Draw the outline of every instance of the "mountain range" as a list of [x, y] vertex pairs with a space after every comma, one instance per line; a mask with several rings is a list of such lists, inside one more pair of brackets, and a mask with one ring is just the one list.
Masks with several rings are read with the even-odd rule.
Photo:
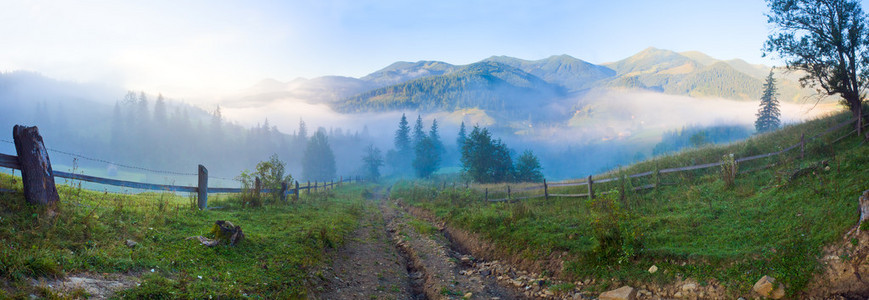
[[438, 61], [397, 62], [361, 78], [330, 76], [284, 82], [265, 80], [243, 92], [226, 105], [241, 105], [273, 101], [282, 98], [293, 98], [315, 103], [326, 103], [337, 111], [345, 113], [390, 111], [394, 110], [451, 111], [475, 108], [490, 112], [510, 115], [527, 113], [527, 109], [556, 105], [571, 108], [571, 103], [589, 91], [599, 89], [634, 89], [676, 95], [684, 95], [699, 98], [721, 98], [735, 100], [755, 100], [760, 98], [766, 76], [774, 69], [780, 100], [784, 102], [797, 102], [813, 94], [812, 90], [800, 87], [798, 80], [800, 74], [787, 73], [782, 69], [748, 63], [740, 59], [719, 60], [697, 51], [677, 52], [663, 49], [649, 48], [627, 58], [610, 63], [594, 64], [566, 55], [558, 55], [538, 60], [526, 60], [505, 56], [493, 56], [478, 62], [465, 65], [455, 65]]

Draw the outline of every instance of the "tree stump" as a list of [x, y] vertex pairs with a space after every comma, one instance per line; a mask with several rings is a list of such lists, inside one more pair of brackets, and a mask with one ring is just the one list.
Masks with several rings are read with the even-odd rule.
[[37, 127], [29, 127], [18, 125], [13, 126], [13, 138], [18, 158], [22, 173], [23, 187], [25, 199], [31, 204], [46, 205], [52, 205], [59, 201], [49, 157], [42, 138], [39, 133]]

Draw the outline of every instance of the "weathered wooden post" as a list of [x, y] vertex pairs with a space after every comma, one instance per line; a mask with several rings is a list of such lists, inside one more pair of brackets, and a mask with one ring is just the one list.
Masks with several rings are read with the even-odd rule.
[[544, 200], [548, 200], [548, 187], [546, 179], [544, 177], [543, 181], [544, 189]]
[[314, 188], [314, 192], [317, 192], [318, 188], [318, 183], [315, 179]]
[[258, 197], [259, 199], [262, 188], [262, 183], [259, 177], [255, 177], [255, 184], [254, 197]]
[[306, 186], [306, 194], [310, 194], [311, 192], [311, 185], [309, 180], [308, 179]]
[[281, 184], [281, 188], [280, 197], [281, 201], [285, 202], [287, 201], [287, 197], [288, 185], [286, 181], [282, 181]]
[[800, 139], [800, 159], [804, 159], [805, 141], [804, 133], [802, 133]]
[[50, 160], [42, 138], [36, 126], [30, 127], [15, 125], [13, 128], [13, 137], [19, 164], [21, 169], [24, 193], [25, 198], [30, 204], [49, 205], [54, 205], [59, 199], [54, 180]]
[[589, 200], [591, 200], [594, 198], [593, 183], [592, 175], [589, 175], [587, 178], [588, 196]]
[[511, 200], [511, 190], [509, 185], [507, 185], [507, 199], [510, 200]]
[[208, 192], [207, 194], [208, 184], [208, 171], [201, 163], [198, 167], [198, 190], [197, 188], [198, 196], [198, 206], [200, 210], [206, 210], [207, 208]]
[[485, 194], [484, 198], [487, 203], [488, 201], [488, 188], [485, 188]]
[[295, 180], [294, 201], [298, 201], [299, 199], [299, 182]]

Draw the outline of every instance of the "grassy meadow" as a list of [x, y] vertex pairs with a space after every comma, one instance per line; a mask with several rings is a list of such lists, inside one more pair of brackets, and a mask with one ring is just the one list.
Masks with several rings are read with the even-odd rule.
[[[599, 281], [603, 290], [613, 283], [669, 282], [679, 278], [693, 277], [703, 284], [715, 279], [736, 293], [745, 293], [763, 275], [773, 276], [785, 284], [790, 294], [802, 289], [819, 268], [817, 259], [823, 245], [835, 241], [857, 222], [859, 216], [857, 200], [869, 181], [869, 150], [855, 134], [833, 144], [833, 140], [853, 130], [852, 125], [807, 143], [803, 159], [798, 148], [779, 156], [741, 163], [735, 168], [741, 172], [730, 185], [721, 166], [706, 169], [648, 176], [593, 185], [597, 198], [535, 198], [511, 202], [487, 203], [481, 190], [488, 187], [490, 199], [506, 196], [506, 185], [479, 186], [474, 189], [450, 188], [441, 191], [442, 183], [400, 182], [392, 190], [392, 197], [403, 198], [406, 203], [427, 209], [450, 224], [479, 234], [512, 253], [531, 258], [543, 258], [553, 252], [567, 251], [574, 258], [565, 264], [565, 273], [574, 278], [616, 279]], [[720, 161], [731, 153], [737, 158], [782, 150], [800, 141], [801, 134], [810, 137], [848, 119], [849, 115], [837, 115], [788, 127], [732, 144], [698, 148], [646, 161], [594, 177], [598, 179], [615, 177], [624, 178], [630, 174]], [[587, 193], [587, 186], [549, 188], [549, 193], [570, 194]], [[511, 193], [514, 198], [544, 193], [537, 190]], [[658, 188], [636, 191], [632, 188], [659, 182]], [[533, 184], [511, 184], [513, 192]], [[653, 264], [663, 270], [651, 275], [647, 270]]]
[[[358, 218], [371, 208], [363, 202], [364, 186], [355, 184], [320, 193], [304, 194], [297, 203], [268, 202], [260, 207], [244, 207], [235, 196], [210, 196], [209, 206], [221, 208], [202, 211], [195, 209], [196, 199], [169, 193], [118, 194], [90, 191], [59, 184], [60, 199], [53, 216], [43, 208], [27, 204], [20, 192], [21, 188], [20, 178], [2, 174], [0, 178], [0, 188], [17, 191], [0, 193], [0, 277], [5, 284], [0, 287], [0, 298], [26, 298], [31, 294], [47, 298], [83, 296], [84, 291], [62, 296], [42, 286], [32, 286], [32, 279], [40, 280], [84, 273], [116, 273], [139, 277], [139, 285], [119, 293], [116, 297], [170, 299], [201, 298], [205, 297], [270, 299], [283, 298], [304, 298], [309, 287], [306, 282], [309, 268], [322, 263], [324, 249], [338, 247], [358, 224]], [[210, 248], [186, 237], [202, 235], [208, 237], [216, 220], [227, 220], [242, 227], [247, 238], [234, 247], [223, 245]], [[137, 245], [129, 248], [125, 240], [135, 241]]]

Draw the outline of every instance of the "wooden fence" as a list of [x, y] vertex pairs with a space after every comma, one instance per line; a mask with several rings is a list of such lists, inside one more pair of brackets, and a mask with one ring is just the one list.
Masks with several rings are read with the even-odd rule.
[[[218, 193], [242, 193], [244, 189], [240, 188], [208, 187], [207, 182], [208, 174], [207, 170], [204, 166], [199, 165], [199, 177], [198, 186], [182, 186], [145, 183], [98, 177], [94, 176], [58, 171], [52, 171], [54, 177], [70, 179], [122, 187], [149, 190], [198, 193], [199, 209], [207, 209], [207, 195]], [[289, 195], [293, 195], [297, 200], [301, 191], [308, 192], [329, 189], [339, 186], [343, 183], [361, 182], [365, 180], [359, 176], [348, 176], [347, 178], [339, 177], [338, 181], [332, 180], [328, 182], [322, 182], [314, 181], [313, 186], [309, 180], [305, 186], [300, 186], [298, 181], [294, 181], [294, 187], [287, 182], [283, 182], [280, 191], [281, 199], [286, 200]], [[4, 154], [0, 154], [0, 167], [22, 170], [18, 157]], [[256, 177], [254, 189], [264, 193], [273, 193], [277, 191], [273, 189], [264, 189], [260, 188], [260, 179]]]
[[[591, 200], [596, 195], [604, 195], [610, 192], [601, 192], [595, 193], [593, 185], [622, 180], [622, 177], [608, 177], [600, 179], [595, 179], [590, 174], [587, 178], [565, 182], [548, 183], [545, 179], [541, 184], [511, 190], [511, 186], [507, 184], [506, 189], [498, 192], [506, 192], [506, 197], [494, 199], [489, 198], [490, 189], [486, 188], [473, 188], [483, 194], [483, 200], [492, 202], [516, 201], [535, 198], [564, 197], [587, 197]], [[799, 148], [799, 158], [804, 157], [806, 143], [829, 134], [857, 121], [857, 117], [828, 128], [822, 132], [808, 138], [802, 135], [799, 142], [779, 151], [734, 159], [735, 164], [781, 155]], [[705, 169], [722, 166], [725, 162], [719, 161], [715, 162], [674, 168], [670, 168], [628, 175], [624, 177], [631, 179], [644, 177], [663, 174]], [[549, 189], [555, 187], [570, 187], [572, 186], [587, 186], [586, 193], [568, 194], [550, 193]], [[667, 185], [667, 183], [656, 182], [631, 188], [635, 191], [654, 188], [660, 185]], [[540, 190], [544, 193], [517, 197], [512, 196], [515, 193], [527, 192]], [[855, 133], [856, 128], [848, 133], [835, 139], [831, 143], [835, 143]], [[757, 168], [739, 172], [740, 174], [765, 169], [772, 166]]]

